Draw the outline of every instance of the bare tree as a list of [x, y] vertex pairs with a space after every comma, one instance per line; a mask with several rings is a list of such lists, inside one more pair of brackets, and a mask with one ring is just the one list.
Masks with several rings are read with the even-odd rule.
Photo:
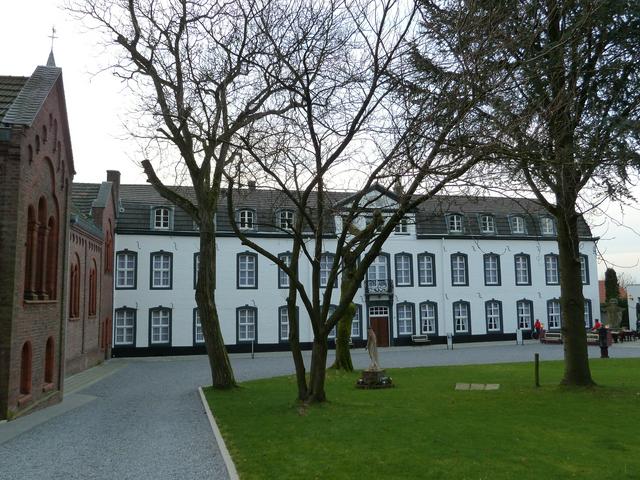
[[[382, 2], [344, 2], [323, 4], [314, 11], [313, 27], [303, 37], [313, 44], [313, 58], [318, 60], [311, 70], [304, 61], [297, 61], [275, 42], [271, 45], [286, 62], [289, 73], [295, 80], [290, 92], [304, 104], [301, 109], [255, 123], [244, 138], [237, 176], [229, 176], [228, 213], [235, 232], [243, 243], [275, 263], [290, 279], [288, 302], [289, 339], [296, 368], [299, 401], [324, 402], [328, 336], [341, 318], [353, 316], [353, 299], [369, 267], [394, 229], [424, 201], [470, 170], [482, 155], [481, 150], [469, 149], [462, 152], [449, 147], [470, 134], [474, 124], [469, 116], [477, 94], [470, 86], [472, 77], [462, 70], [444, 72], [442, 67], [421, 75], [438, 83], [438, 89], [408, 89], [415, 71], [405, 60], [410, 50], [409, 38], [413, 33], [416, 8], [394, 0]], [[235, 188], [246, 184], [250, 178], [280, 190], [283, 201], [296, 212], [291, 222], [275, 226], [289, 235], [292, 245], [290, 260], [285, 261], [246, 234], [234, 221]], [[309, 381], [300, 349], [297, 307], [299, 302], [310, 318], [314, 336]], [[312, 268], [311, 285], [305, 285], [298, 275], [300, 261], [308, 261]], [[331, 308], [334, 286], [342, 273], [340, 297], [335, 309]], [[393, 205], [386, 204], [386, 190], [395, 190]], [[335, 186], [349, 186], [349, 194], [334, 192]]]
[[78, 0], [68, 7], [83, 20], [87, 20], [105, 33], [105, 43], [117, 52], [117, 59], [110, 67], [125, 83], [138, 100], [139, 126], [134, 132], [169, 157], [177, 172], [186, 172], [193, 191], [166, 185], [149, 159], [142, 161], [147, 180], [163, 197], [188, 213], [200, 229], [200, 265], [197, 282], [196, 297], [212, 374], [212, 385], [217, 388], [230, 388], [236, 384], [222, 337], [215, 299], [216, 233], [214, 218], [220, 196], [221, 184], [226, 168], [232, 163], [234, 139], [254, 122], [276, 114], [280, 115], [295, 107], [297, 103], [288, 86], [292, 79], [280, 53], [273, 45], [288, 45], [288, 54], [304, 57], [303, 43], [287, 37], [290, 32], [280, 27], [287, 22], [295, 22], [301, 5], [259, 0], [221, 2], [202, 0]]
[[[556, 219], [558, 244], [565, 361], [563, 384], [582, 386], [594, 385], [589, 367], [583, 316], [584, 308], [579, 251], [579, 221], [581, 208], [590, 203], [597, 204], [603, 197], [622, 198], [628, 195], [629, 170], [640, 167], [639, 143], [640, 129], [640, 89], [638, 64], [640, 60], [640, 3], [632, 1], [517, 0], [502, 2], [455, 0], [420, 0], [421, 12], [431, 25], [436, 25], [456, 53], [454, 63], [465, 65], [482, 57], [484, 66], [478, 70], [478, 86], [491, 84], [495, 75], [508, 75], [509, 81], [496, 89], [478, 109], [482, 133], [464, 144], [477, 146], [482, 143], [493, 146], [491, 150], [500, 161], [493, 168], [504, 167], [512, 188], [516, 185], [529, 189], [536, 199]], [[475, 27], [460, 30], [459, 26], [470, 24]]]

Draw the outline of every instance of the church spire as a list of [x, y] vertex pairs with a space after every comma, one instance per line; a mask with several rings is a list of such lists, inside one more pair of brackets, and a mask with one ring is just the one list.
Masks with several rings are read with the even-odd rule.
[[56, 33], [55, 26], [52, 26], [52, 32], [50, 36], [51, 40], [51, 48], [46, 65], [48, 67], [56, 67], [53, 51], [53, 49], [54, 39], [59, 38], [54, 34]]

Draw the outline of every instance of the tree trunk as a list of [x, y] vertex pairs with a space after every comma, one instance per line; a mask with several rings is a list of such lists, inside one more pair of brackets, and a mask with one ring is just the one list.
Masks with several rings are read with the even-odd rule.
[[343, 315], [338, 322], [337, 327], [335, 360], [331, 368], [339, 370], [341, 369], [349, 372], [353, 371], [353, 366], [350, 351], [349, 343], [351, 335], [351, 328], [356, 309], [356, 305], [351, 303]]
[[307, 398], [307, 403], [318, 403], [326, 401], [325, 385], [326, 371], [327, 345], [326, 334], [321, 334], [319, 338], [315, 338], [313, 343], [310, 378], [310, 387], [309, 394]]
[[300, 346], [299, 337], [299, 324], [296, 306], [295, 298], [290, 291], [290, 295], [287, 299], [288, 314], [290, 330], [289, 331], [289, 340], [295, 367], [299, 401], [306, 401], [308, 396], [308, 390], [306, 378], [306, 372], [303, 358]]
[[213, 214], [209, 215], [202, 211], [202, 219], [200, 234], [200, 247], [198, 281], [196, 291], [196, 302], [199, 310], [201, 323], [212, 376], [212, 387], [219, 389], [228, 389], [236, 386], [234, 375], [226, 349], [221, 331], [215, 300], [216, 245], [215, 240], [215, 227], [213, 223]]
[[558, 202], [557, 218], [558, 230], [559, 262], [561, 293], [560, 301], [562, 316], [562, 328], [564, 347], [564, 375], [561, 383], [565, 385], [580, 386], [591, 386], [596, 385], [592, 379], [588, 359], [588, 353], [584, 320], [584, 300], [582, 288], [581, 268], [579, 258], [579, 240], [577, 226], [578, 216], [573, 208], [564, 207]]

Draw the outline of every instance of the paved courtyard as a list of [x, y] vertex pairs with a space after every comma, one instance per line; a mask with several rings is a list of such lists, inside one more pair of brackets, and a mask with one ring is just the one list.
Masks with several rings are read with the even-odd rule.
[[[0, 424], [0, 480], [59, 479], [227, 479], [227, 473], [202, 407], [196, 388], [209, 382], [208, 364], [205, 356], [116, 359], [67, 380], [65, 402], [11, 422]], [[537, 351], [543, 360], [562, 359], [562, 346], [531, 343], [519, 346], [510, 342], [456, 345], [452, 351], [443, 346], [380, 348], [380, 362], [386, 368], [402, 367], [531, 361]], [[245, 354], [232, 355], [232, 362], [237, 379], [241, 381], [294, 373], [289, 353], [256, 354], [255, 359]], [[609, 352], [612, 358], [640, 357], [640, 341], [613, 345]], [[356, 368], [365, 368], [368, 364], [368, 355], [364, 349], [351, 350]], [[590, 347], [590, 357], [600, 356], [598, 348]]]

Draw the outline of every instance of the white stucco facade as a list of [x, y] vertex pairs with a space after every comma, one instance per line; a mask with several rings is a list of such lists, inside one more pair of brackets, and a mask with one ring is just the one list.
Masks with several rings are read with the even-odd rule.
[[[418, 237], [413, 225], [409, 225], [406, 233], [394, 233], [384, 245], [383, 251], [389, 258], [388, 273], [394, 284], [392, 293], [388, 298], [389, 313], [388, 324], [390, 345], [408, 344], [407, 326], [403, 323], [404, 335], [400, 334], [397, 319], [398, 305], [410, 305], [413, 312], [412, 334], [421, 334], [420, 304], [431, 301], [437, 305], [436, 332], [429, 335], [436, 341], [443, 341], [447, 333], [469, 340], [492, 340], [514, 338], [518, 322], [517, 301], [528, 300], [532, 308], [530, 326], [537, 319], [548, 325], [548, 302], [560, 298], [559, 284], [548, 285], [545, 269], [545, 255], [557, 254], [557, 244], [554, 239], [478, 238]], [[150, 334], [151, 312], [161, 307], [169, 312], [169, 342], [165, 335], [159, 345], [166, 350], [188, 350], [199, 346], [195, 332], [195, 257], [200, 243], [196, 233], [153, 232], [153, 234], [116, 234], [116, 286], [114, 298], [114, 352], [136, 349], [147, 351], [154, 346]], [[217, 285], [216, 298], [223, 336], [231, 351], [251, 348], [239, 338], [238, 308], [248, 306], [256, 313], [253, 349], [286, 349], [279, 336], [279, 307], [284, 307], [288, 289], [278, 287], [278, 269], [272, 262], [257, 255], [257, 288], [238, 288], [238, 255], [250, 251], [233, 236], [218, 237], [217, 254]], [[586, 260], [587, 269], [583, 295], [592, 308], [585, 321], [592, 323], [599, 306], [595, 242], [591, 240], [580, 242], [580, 252]], [[153, 252], [165, 252], [171, 260], [170, 288], [156, 289], [151, 287]], [[364, 282], [353, 301], [361, 307], [361, 321], [355, 341], [365, 340], [370, 306], [379, 304], [367, 295]], [[118, 288], [118, 271], [122, 254], [135, 258], [135, 288]], [[418, 256], [426, 252], [433, 255], [435, 270], [435, 286], [419, 286]], [[395, 260], [399, 254], [408, 254], [411, 262], [411, 281], [409, 286], [401, 286], [395, 279]], [[457, 333], [454, 321], [454, 302], [468, 302], [470, 332]], [[259, 244], [275, 254], [291, 251], [291, 241], [284, 236], [272, 236], [258, 239]], [[485, 285], [485, 257], [489, 253], [499, 258], [499, 282], [494, 285]], [[529, 260], [530, 284], [518, 285], [516, 281], [515, 255], [521, 255]], [[467, 274], [463, 285], [452, 285], [452, 255], [465, 259]], [[499, 328], [489, 331], [487, 315], [487, 301], [500, 301]], [[300, 306], [300, 342], [312, 342], [312, 332], [306, 311]], [[300, 273], [307, 285], [311, 285], [311, 272], [308, 264], [301, 260]], [[118, 318], [129, 324], [133, 315], [134, 331], [118, 329]], [[327, 240], [324, 250], [334, 252], [334, 240]], [[340, 290], [335, 288], [332, 303], [337, 303]], [[166, 329], [166, 318], [158, 322]], [[127, 318], [121, 312], [128, 309]]]

